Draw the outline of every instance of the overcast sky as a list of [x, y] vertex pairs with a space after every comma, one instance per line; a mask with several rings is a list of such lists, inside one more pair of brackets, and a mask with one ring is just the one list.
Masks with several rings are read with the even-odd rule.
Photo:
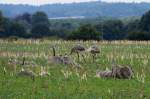
[[59, 3], [65, 3], [78, 2], [82, 2], [95, 1], [99, 1], [114, 2], [150, 2], [150, 0], [0, 0], [0, 3], [9, 3], [13, 4], [11, 3], [16, 4], [26, 4], [39, 5], [44, 4]]

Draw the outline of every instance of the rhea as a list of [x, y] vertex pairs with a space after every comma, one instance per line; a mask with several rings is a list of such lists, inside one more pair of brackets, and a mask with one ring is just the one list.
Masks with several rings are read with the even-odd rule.
[[36, 74], [32, 71], [30, 70], [25, 70], [23, 67], [20, 72], [17, 73], [18, 76], [26, 76], [31, 77], [31, 78], [34, 82]]
[[73, 65], [74, 63], [74, 62], [71, 57], [68, 56], [66, 52], [65, 55], [56, 55], [56, 52], [54, 46], [53, 48], [53, 56], [51, 58], [52, 62], [56, 64], [62, 64], [69, 65]]
[[56, 55], [55, 47], [52, 47], [53, 51], [53, 55], [54, 56], [50, 57], [52, 62], [58, 64], [63, 63], [62, 59], [62, 55]]
[[125, 79], [130, 79], [133, 75], [133, 71], [131, 67], [130, 66], [126, 66], [117, 65], [113, 66], [112, 71], [112, 75], [114, 78]]
[[98, 77], [107, 78], [113, 78], [124, 79], [128, 79], [132, 78], [133, 74], [133, 71], [131, 67], [127, 66], [116, 65], [112, 67], [112, 70], [100, 71], [96, 73], [97, 78]]
[[100, 49], [95, 45], [92, 46], [88, 49], [86, 50], [91, 53], [93, 58], [93, 63], [96, 59], [96, 55], [100, 53]]
[[78, 57], [78, 61], [79, 61], [80, 53], [82, 57], [85, 62], [85, 59], [83, 53], [84, 51], [85, 53], [86, 48], [82, 45], [80, 44], [78, 44], [74, 46], [71, 48], [70, 56], [71, 55], [74, 53], [76, 53]]

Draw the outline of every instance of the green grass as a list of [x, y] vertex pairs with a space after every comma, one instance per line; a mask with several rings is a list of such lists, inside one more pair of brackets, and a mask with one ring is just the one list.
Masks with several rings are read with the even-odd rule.
[[[99, 42], [89, 41], [85, 42], [73, 41], [53, 41], [39, 40], [35, 41], [27, 40], [22, 40], [9, 42], [2, 40], [0, 42], [0, 99], [149, 99], [150, 97], [150, 65], [150, 42], [134, 42], [124, 41], [115, 43], [115, 42], [110, 43], [108, 42]], [[49, 64], [48, 57], [52, 55], [52, 49], [49, 47], [56, 44], [56, 48], [57, 54], [64, 54], [70, 52], [70, 48], [74, 45], [79, 43], [83, 44], [87, 47], [91, 46], [93, 43], [97, 45], [101, 48], [101, 54], [98, 55], [95, 63], [92, 63], [92, 58], [86, 54], [86, 58], [87, 62], [85, 64], [82, 59], [78, 62], [76, 54], [71, 56], [73, 58], [84, 68], [76, 70], [70, 66], [64, 65]], [[17, 65], [17, 71], [15, 72], [9, 68], [10, 66], [7, 62], [10, 57], [14, 58], [18, 60], [22, 60], [23, 54], [28, 61], [33, 61], [38, 66], [34, 67], [28, 67], [32, 70], [37, 73], [42, 65], [43, 66], [47, 67], [50, 73], [50, 77], [36, 77], [34, 82], [30, 77], [19, 77], [15, 75], [21, 69], [21, 65]], [[117, 64], [125, 65], [129, 65], [133, 68], [135, 76], [133, 79], [129, 80], [112, 79], [108, 79], [96, 78], [95, 74], [97, 70], [104, 70], [107, 68], [111, 68], [113, 58]], [[66, 78], [61, 70], [71, 72], [70, 76]], [[137, 74], [141, 75], [145, 74], [144, 82], [138, 79]], [[87, 75], [87, 79], [81, 79], [84, 73], [88, 74]], [[4, 67], [5, 67], [7, 71], [4, 75]], [[20, 53], [20, 55], [16, 54]]]

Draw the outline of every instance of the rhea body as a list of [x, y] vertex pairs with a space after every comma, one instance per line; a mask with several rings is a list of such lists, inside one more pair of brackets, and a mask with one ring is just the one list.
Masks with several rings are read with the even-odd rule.
[[87, 48], [87, 52], [90, 52], [91, 53], [93, 58], [93, 63], [96, 59], [96, 55], [100, 53], [100, 49], [98, 47], [94, 45], [95, 46], [91, 46], [88, 50]]
[[128, 79], [132, 78], [133, 74], [133, 71], [131, 67], [127, 66], [115, 65], [117, 66], [114, 66], [113, 65], [112, 70], [100, 71], [96, 72], [96, 76], [98, 77], [107, 78], [113, 78], [124, 79]]
[[53, 56], [51, 58], [52, 62], [58, 64], [72, 65], [73, 65], [74, 62], [73, 61], [67, 54], [63, 55], [56, 55], [56, 51], [54, 47], [53, 48]]
[[84, 51], [85, 53], [86, 49], [83, 45], [78, 44], [74, 46], [71, 48], [70, 56], [71, 55], [74, 53], [76, 53], [78, 57], [78, 61], [79, 61], [80, 55], [80, 53], [82, 57], [85, 62], [85, 59], [83, 53]]

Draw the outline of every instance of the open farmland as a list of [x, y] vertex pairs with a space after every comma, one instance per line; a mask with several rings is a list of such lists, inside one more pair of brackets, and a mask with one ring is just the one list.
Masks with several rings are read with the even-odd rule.
[[[142, 41], [111, 41], [113, 42], [102, 41], [98, 42], [94, 41], [88, 41], [84, 42], [80, 41], [64, 41], [58, 40], [60, 41], [38, 40], [22, 40], [12, 41], [0, 40], [0, 99], [141, 99], [149, 99], [150, 97], [150, 42]], [[89, 53], [85, 53], [86, 64], [81, 57], [79, 62], [77, 59], [77, 55], [75, 54], [69, 56], [78, 63], [83, 68], [79, 69], [73, 68], [72, 66], [61, 64], [54, 64], [50, 63], [49, 57], [53, 55], [52, 51], [51, 46], [56, 45], [56, 55], [60, 54], [64, 55], [65, 53], [69, 54], [71, 48], [76, 44], [82, 44], [87, 48], [94, 44], [98, 46], [101, 50], [101, 53], [97, 57], [95, 62], [93, 64], [91, 55]], [[134, 73], [134, 77], [130, 80], [116, 79], [109, 79], [99, 78], [95, 77], [96, 71], [101, 70], [111, 69], [111, 66], [114, 60], [116, 64], [125, 65], [130, 65], [133, 69]], [[14, 59], [18, 61], [22, 61], [24, 56], [26, 61], [30, 62], [34, 64], [29, 64], [26, 68], [31, 70], [38, 75], [40, 71], [41, 67], [45, 67], [48, 71], [50, 75], [45, 77], [36, 76], [34, 81], [29, 77], [24, 77], [15, 75], [22, 69], [22, 65], [16, 64], [14, 69], [12, 65], [8, 63], [8, 59]]]

